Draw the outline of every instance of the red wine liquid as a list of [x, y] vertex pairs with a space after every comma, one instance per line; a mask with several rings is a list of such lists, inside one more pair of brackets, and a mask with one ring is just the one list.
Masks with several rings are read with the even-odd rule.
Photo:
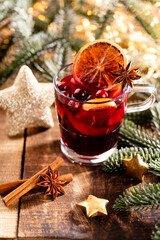
[[[118, 91], [106, 92], [105, 90], [99, 90], [96, 92], [90, 92], [86, 89], [74, 82], [73, 76], [69, 75], [61, 80], [57, 85], [60, 90], [55, 92], [56, 102], [55, 100], [60, 125], [61, 135], [62, 140], [64, 145], [77, 153], [81, 155], [88, 156], [95, 156], [103, 153], [109, 150], [117, 145], [119, 129], [119, 127], [124, 115], [127, 98], [127, 94], [124, 94], [118, 98], [112, 101], [112, 96], [116, 97], [117, 92], [118, 92], [119, 96], [122, 92], [118, 90]], [[109, 103], [100, 103], [100, 104], [96, 102], [98, 98], [103, 99], [110, 99]], [[87, 104], [90, 99], [95, 99], [95, 104]]]

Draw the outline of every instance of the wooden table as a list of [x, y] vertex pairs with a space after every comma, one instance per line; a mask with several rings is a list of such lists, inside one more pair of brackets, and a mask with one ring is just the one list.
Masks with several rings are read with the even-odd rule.
[[[149, 239], [153, 228], [158, 218], [158, 214], [143, 212], [138, 213], [132, 210], [127, 212], [116, 213], [112, 207], [115, 200], [125, 189], [138, 183], [128, 179], [122, 174], [107, 174], [97, 167], [85, 167], [70, 163], [64, 158], [65, 162], [59, 169], [60, 173], [63, 174], [70, 172], [73, 174], [73, 181], [65, 186], [65, 190], [66, 194], [57, 198], [56, 201], [51, 201], [50, 197], [43, 198], [43, 193], [36, 189], [23, 196], [21, 200], [16, 202], [7, 208], [0, 197], [0, 239], [51, 239], [75, 239], [92, 240], [90, 239], [102, 240], [106, 239], [111, 240], [130, 240], [134, 239], [138, 240]], [[53, 115], [55, 124], [54, 128], [48, 130], [37, 128], [27, 129], [22, 137], [8, 138], [6, 134], [6, 113], [0, 110], [0, 182], [5, 182], [30, 177], [53, 161], [58, 156], [62, 156], [60, 149], [60, 138], [57, 120], [53, 109]], [[108, 216], [88, 219], [83, 211], [76, 206], [76, 204], [86, 199], [90, 193], [98, 197], [107, 199], [110, 201], [107, 207]], [[155, 182], [157, 178], [149, 176], [148, 181]]]

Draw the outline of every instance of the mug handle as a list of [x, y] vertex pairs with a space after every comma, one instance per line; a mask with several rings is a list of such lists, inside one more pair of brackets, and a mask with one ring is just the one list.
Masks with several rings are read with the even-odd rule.
[[135, 112], [143, 111], [151, 107], [151, 105], [155, 102], [156, 98], [157, 92], [155, 88], [148, 84], [134, 84], [132, 89], [131, 87], [129, 91], [130, 92], [141, 92], [150, 93], [150, 95], [147, 99], [143, 101], [138, 103], [128, 104], [127, 105], [126, 113], [130, 113]]

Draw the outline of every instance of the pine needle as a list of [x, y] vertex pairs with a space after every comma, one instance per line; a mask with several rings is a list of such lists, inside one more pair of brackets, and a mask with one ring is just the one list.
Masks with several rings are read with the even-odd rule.
[[52, 49], [56, 46], [57, 42], [62, 40], [64, 38], [52, 37], [47, 34], [41, 33], [37, 33], [39, 34], [32, 35], [32, 37], [28, 40], [30, 41], [23, 41], [23, 48], [22, 48], [18, 51], [14, 57], [14, 60], [10, 63], [9, 67], [7, 64], [5, 67], [5, 68], [0, 70], [0, 84], [2, 84], [2, 83], [12, 72], [23, 64], [29, 64], [33, 63], [36, 59], [38, 59], [41, 53], [50, 50], [48, 49]]
[[155, 228], [152, 232], [151, 240], [160, 240], [160, 222], [159, 220], [159, 225], [155, 225]]
[[132, 159], [136, 154], [139, 154], [144, 162], [148, 163], [150, 168], [150, 171], [154, 171], [154, 174], [158, 175], [159, 173], [160, 175], [160, 150], [155, 148], [149, 148], [133, 147], [127, 148], [129, 147], [125, 147], [118, 150], [108, 158], [105, 162], [102, 167], [103, 170], [107, 172], [115, 172], [125, 170], [125, 168], [123, 164], [123, 159], [126, 158]]
[[154, 209], [158, 209], [160, 206], [160, 183], [154, 184], [156, 183], [150, 184], [152, 183], [146, 184], [145, 182], [143, 186], [141, 183], [137, 186], [134, 186], [124, 191], [122, 195], [121, 195], [116, 199], [114, 204], [113, 207], [114, 209], [119, 211], [124, 210], [128, 210], [132, 208], [133, 208], [136, 210], [145, 210], [149, 208], [150, 208], [151, 212]]
[[137, 125], [131, 121], [130, 121], [126, 119], [126, 120], [123, 121], [121, 125], [119, 136], [122, 140], [124, 140], [131, 145], [142, 147], [155, 148], [160, 150], [160, 142], [156, 135], [154, 134], [150, 131], [144, 128], [139, 125]]

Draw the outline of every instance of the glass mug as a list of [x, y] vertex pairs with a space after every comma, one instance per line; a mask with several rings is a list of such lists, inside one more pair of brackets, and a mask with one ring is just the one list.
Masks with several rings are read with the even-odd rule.
[[[65, 95], [57, 86], [57, 82], [67, 76], [72, 74], [72, 64], [68, 64], [58, 71], [54, 78], [55, 102], [61, 135], [61, 150], [66, 157], [72, 162], [76, 162], [82, 165], [100, 165], [116, 150], [117, 146], [119, 129], [125, 113], [128, 113], [146, 110], [153, 104], [156, 98], [156, 89], [148, 84], [135, 84], [133, 88], [130, 88], [127, 84], [123, 92], [119, 96], [107, 101], [98, 102], [84, 101], [77, 100]], [[138, 103], [131, 104], [127, 105], [128, 92], [141, 92], [150, 93], [150, 95], [145, 101]]]

